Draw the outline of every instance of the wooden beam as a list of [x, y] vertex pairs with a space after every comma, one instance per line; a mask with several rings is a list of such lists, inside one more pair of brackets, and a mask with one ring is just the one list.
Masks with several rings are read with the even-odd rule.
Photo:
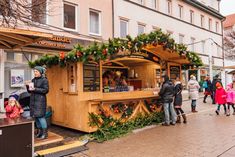
[[9, 48], [5, 46], [0, 44], [0, 49], [9, 49]]
[[21, 45], [17, 45], [13, 47], [13, 49], [17, 49], [31, 44], [34, 43], [38, 42], [39, 41], [44, 39], [45, 38], [40, 38], [40, 37], [36, 39], [35, 39], [31, 42], [27, 42]]
[[2, 36], [1, 34], [0, 39], [9, 43], [11, 43], [17, 45], [21, 45], [25, 44], [25, 42], [15, 39], [4, 36]]
[[9, 33], [1, 33], [0, 31], [0, 35], [1, 35], [12, 38], [18, 40], [26, 42], [31, 42], [34, 40], [32, 38], [26, 37], [22, 35]]
[[5, 33], [9, 33], [18, 34], [30, 36], [40, 37], [51, 38], [53, 37], [53, 34], [51, 33], [45, 33], [37, 31], [28, 30], [24, 29], [18, 29], [8, 28], [0, 27], [0, 32]]
[[6, 42], [1, 40], [0, 39], [0, 43], [4, 45], [9, 48], [12, 48], [12, 46]]

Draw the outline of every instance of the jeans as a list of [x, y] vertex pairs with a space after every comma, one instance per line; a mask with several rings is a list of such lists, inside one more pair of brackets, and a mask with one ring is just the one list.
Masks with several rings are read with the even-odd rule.
[[166, 124], [170, 124], [170, 119], [174, 125], [176, 121], [176, 114], [174, 108], [173, 103], [165, 103], [163, 104], [164, 106], [164, 110], [165, 118], [165, 122]]
[[35, 118], [35, 120], [37, 128], [46, 129], [47, 129], [47, 123], [45, 117], [41, 117], [39, 118]]
[[191, 106], [196, 107], [196, 100], [192, 100], [191, 105]]

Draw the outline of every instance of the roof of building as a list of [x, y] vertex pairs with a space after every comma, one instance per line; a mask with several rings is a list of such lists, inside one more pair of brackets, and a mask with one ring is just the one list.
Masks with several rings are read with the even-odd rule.
[[223, 23], [224, 28], [233, 27], [231, 26], [235, 25], [235, 13], [227, 16], [226, 15], [226, 19]]
[[209, 6], [207, 6], [204, 4], [196, 0], [182, 0], [185, 2], [205, 12], [206, 12], [211, 15], [220, 19], [221, 20], [223, 20], [225, 17], [224, 16], [220, 14], [220, 12], [213, 8]]

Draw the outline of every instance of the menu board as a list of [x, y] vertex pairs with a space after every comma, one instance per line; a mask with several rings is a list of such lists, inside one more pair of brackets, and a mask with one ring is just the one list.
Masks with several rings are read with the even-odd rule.
[[174, 65], [175, 66], [171, 65], [170, 66], [170, 78], [171, 80], [175, 80], [177, 78], [175, 77], [180, 77], [180, 66]]

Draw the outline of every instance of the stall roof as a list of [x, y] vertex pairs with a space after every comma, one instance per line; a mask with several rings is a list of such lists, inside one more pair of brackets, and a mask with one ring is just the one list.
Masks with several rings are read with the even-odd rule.
[[153, 53], [158, 56], [162, 59], [166, 61], [172, 62], [180, 64], [190, 64], [190, 61], [186, 58], [188, 57], [182, 56], [181, 56], [176, 52], [172, 52], [169, 50], [164, 50], [162, 46], [160, 45], [156, 46], [148, 45], [145, 49], [148, 51]]
[[41, 40], [45, 38], [50, 38], [54, 35], [50, 33], [47, 33], [35, 31], [20, 29], [8, 28], [0, 27], [0, 48], [3, 49], [15, 49], [20, 48], [24, 46], [28, 45]]
[[235, 69], [235, 65], [231, 66], [224, 66], [224, 69]]

